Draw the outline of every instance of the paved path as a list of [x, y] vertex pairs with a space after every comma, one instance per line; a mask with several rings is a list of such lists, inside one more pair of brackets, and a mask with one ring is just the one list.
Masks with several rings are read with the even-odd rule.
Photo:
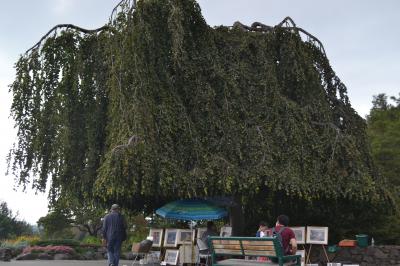
[[[10, 262], [0, 262], [0, 265], [3, 266], [9, 265], [10, 266], [63, 266], [107, 266], [107, 260], [87, 261], [65, 260], [37, 260], [17, 261], [13, 260]], [[132, 261], [125, 260], [121, 260], [119, 264], [119, 266], [130, 266], [132, 265]]]

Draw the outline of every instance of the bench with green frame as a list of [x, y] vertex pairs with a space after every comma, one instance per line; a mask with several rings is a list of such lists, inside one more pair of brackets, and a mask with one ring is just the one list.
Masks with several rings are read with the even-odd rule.
[[[301, 255], [284, 255], [281, 245], [276, 237], [265, 237], [261, 238], [257, 237], [208, 237], [209, 245], [211, 252], [212, 262], [212, 266], [224, 265], [225, 266], [229, 265], [233, 266], [238, 265], [244, 266], [251, 265], [292, 265], [301, 266]], [[268, 257], [273, 260], [271, 261], [245, 260], [246, 256]], [[217, 261], [217, 256], [220, 257], [231, 257], [229, 258]]]

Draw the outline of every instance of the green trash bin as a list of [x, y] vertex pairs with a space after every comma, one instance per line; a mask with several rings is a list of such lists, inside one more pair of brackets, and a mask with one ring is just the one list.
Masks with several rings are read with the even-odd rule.
[[357, 243], [359, 247], [367, 247], [368, 245], [368, 235], [362, 234], [358, 235], [356, 235]]

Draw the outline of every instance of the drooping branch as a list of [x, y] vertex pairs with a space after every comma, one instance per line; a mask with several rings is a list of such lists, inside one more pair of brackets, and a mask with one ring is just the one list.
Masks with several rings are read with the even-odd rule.
[[[48, 31], [38, 42], [25, 52], [25, 54], [27, 54], [32, 51], [40, 47], [44, 40], [54, 32], [55, 32], [59, 29], [73, 29], [82, 33], [87, 34], [91, 34], [107, 30], [111, 30], [113, 28], [109, 27], [111, 26], [105, 25], [99, 28], [93, 29], [87, 29], [77, 26], [73, 24], [58, 24]], [[119, 9], [124, 8], [124, 7], [129, 8], [130, 13], [136, 6], [136, 0], [121, 0], [113, 9], [110, 16], [110, 23], [114, 20], [115, 16], [119, 11]]]
[[316, 37], [305, 30], [301, 28], [296, 26], [295, 22], [290, 17], [286, 17], [285, 19], [274, 27], [270, 26], [264, 24], [259, 22], [255, 22], [250, 26], [245, 25], [238, 21], [235, 22], [232, 27], [236, 27], [240, 28], [244, 30], [258, 32], [262, 32], [266, 33], [269, 32], [275, 28], [284, 28], [289, 30], [293, 30], [299, 33], [302, 33], [307, 36], [310, 41], [315, 42], [319, 45], [318, 46], [324, 55], [326, 56], [326, 53], [323, 45], [321, 41]]
[[96, 33], [102, 31], [111, 29], [110, 28], [110, 27], [106, 25], [96, 29], [88, 30], [90, 29], [85, 29], [75, 25], [71, 24], [59, 24], [55, 26], [50, 30], [33, 46], [24, 53], [27, 54], [31, 51], [36, 49], [39, 48], [43, 41], [51, 34], [59, 29], [65, 28], [66, 29], [73, 29], [79, 31], [83, 33], [88, 34]]

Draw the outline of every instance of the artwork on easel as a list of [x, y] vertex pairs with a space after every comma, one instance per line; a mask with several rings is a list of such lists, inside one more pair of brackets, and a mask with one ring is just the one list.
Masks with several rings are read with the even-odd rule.
[[222, 228], [221, 226], [220, 236], [223, 237], [230, 237], [232, 234], [232, 227], [230, 226], [223, 226]]
[[164, 247], [175, 247], [177, 246], [178, 236], [178, 229], [166, 229], [164, 240]]
[[178, 232], [178, 244], [190, 243], [194, 242], [194, 235], [195, 231], [188, 229], [180, 229]]
[[290, 229], [292, 229], [295, 235], [296, 240], [297, 244], [305, 244], [305, 241], [306, 229], [303, 225], [303, 227], [297, 226], [299, 227], [290, 227]]
[[163, 262], [167, 265], [177, 265], [179, 256], [179, 250], [169, 249], [168, 248], [165, 252], [164, 260]]
[[309, 244], [314, 244], [327, 245], [328, 243], [328, 227], [322, 227], [312, 226], [308, 226], [307, 228], [307, 232], [306, 243]]
[[155, 247], [161, 247], [163, 233], [163, 229], [155, 229], [151, 228], [149, 234], [150, 237], [152, 237], [153, 245]]

